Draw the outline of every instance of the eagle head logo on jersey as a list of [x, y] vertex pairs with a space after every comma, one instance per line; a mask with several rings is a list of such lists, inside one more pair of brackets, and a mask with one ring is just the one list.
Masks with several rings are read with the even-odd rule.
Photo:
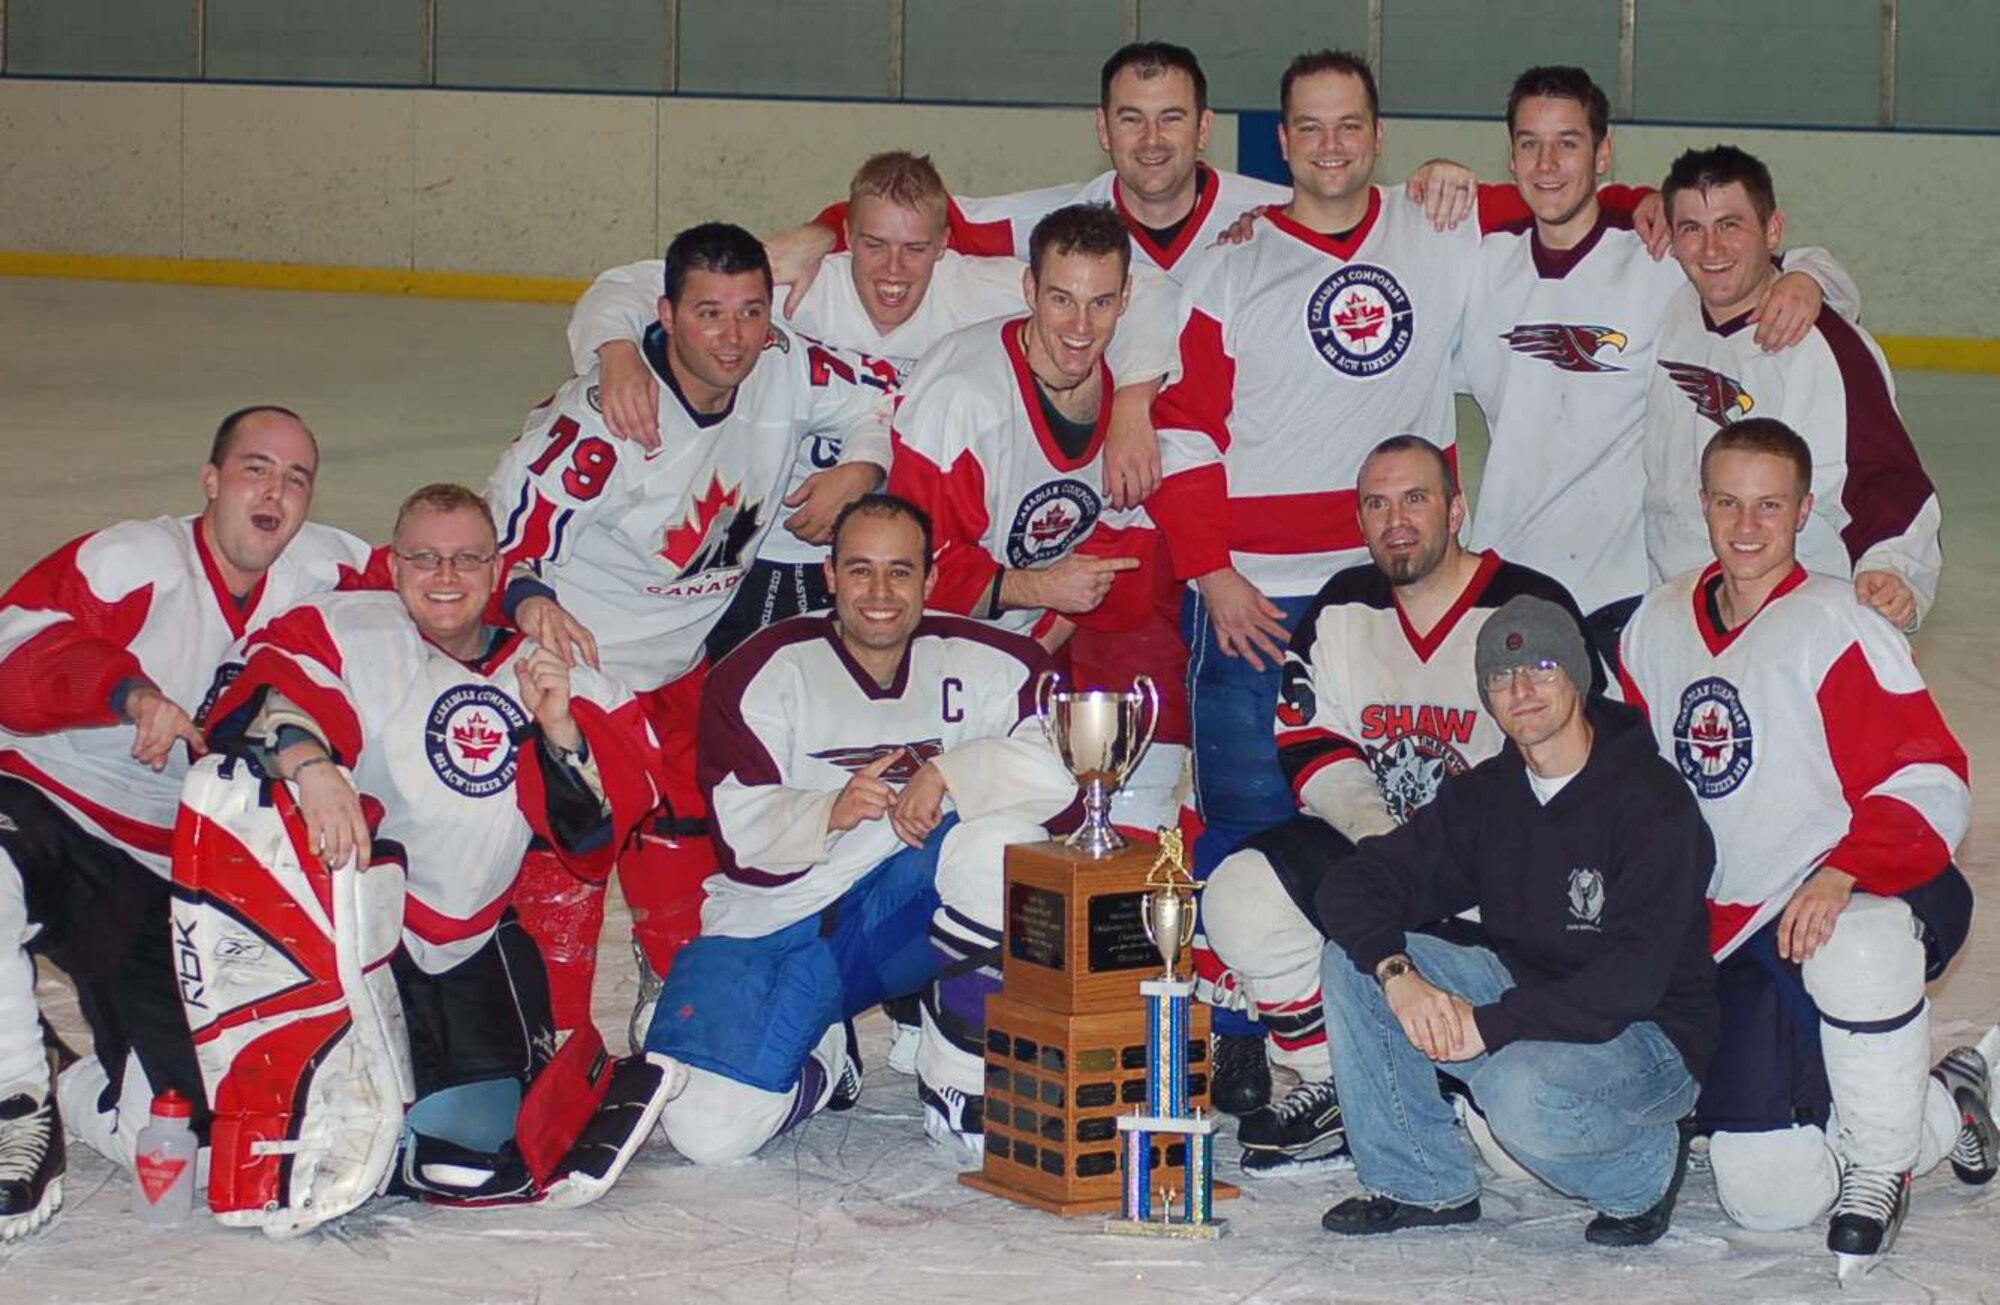
[[882, 779], [892, 784], [908, 783], [926, 763], [942, 754], [944, 749], [941, 737], [902, 744], [883, 744], [829, 749], [810, 753], [813, 758], [830, 763], [854, 775], [892, 752], [900, 752], [901, 756], [882, 772]]
[[1315, 350], [1332, 368], [1346, 375], [1363, 378], [1378, 375], [1394, 366], [1408, 350], [1414, 334], [1413, 308], [1407, 293], [1394, 276], [1382, 267], [1359, 263], [1345, 265], [1322, 281], [1306, 302], [1306, 328]]
[[528, 725], [528, 718], [515, 700], [491, 684], [461, 684], [444, 691], [428, 714], [425, 729], [425, 753], [435, 773], [445, 785], [463, 796], [482, 798], [509, 790], [518, 771], [518, 748], [515, 736]]
[[1021, 569], [1047, 564], [1067, 555], [1092, 529], [1101, 511], [1101, 501], [1095, 490], [1075, 479], [1062, 479], [1039, 485], [1022, 499], [1009, 531], [1006, 546], [1008, 566]]
[[1605, 326], [1552, 323], [1521, 324], [1501, 336], [1515, 352], [1546, 361], [1561, 370], [1577, 373], [1623, 372], [1627, 368], [1600, 360], [1595, 356], [1604, 348], [1623, 353], [1630, 341], [1624, 333]]
[[675, 584], [653, 587], [650, 592], [676, 596], [717, 591], [718, 581], [696, 583], [705, 573], [740, 570], [746, 547], [758, 536], [761, 526], [761, 501], [745, 504], [741, 484], [725, 487], [719, 473], [712, 473], [708, 488], [691, 504], [684, 521], [666, 530], [660, 554], [675, 570]]
[[1669, 375], [1702, 416], [1720, 426], [1748, 415], [1755, 407], [1754, 399], [1737, 380], [1722, 373], [1695, 364], [1661, 360], [1659, 364]]
[[1700, 799], [1720, 799], [1734, 792], [1746, 778], [1753, 764], [1753, 741], [1751, 725], [1736, 687], [1717, 676], [1696, 681], [1683, 692], [1673, 731], [1676, 763]]

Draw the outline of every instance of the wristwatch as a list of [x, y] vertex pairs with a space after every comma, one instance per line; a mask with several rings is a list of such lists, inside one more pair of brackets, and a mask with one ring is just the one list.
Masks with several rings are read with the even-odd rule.
[[1379, 963], [1374, 972], [1379, 985], [1385, 988], [1388, 982], [1397, 977], [1415, 972], [1415, 968], [1407, 955], [1398, 953]]

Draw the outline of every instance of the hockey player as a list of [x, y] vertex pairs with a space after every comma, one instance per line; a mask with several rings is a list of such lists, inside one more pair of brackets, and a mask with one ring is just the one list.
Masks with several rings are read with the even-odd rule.
[[[1025, 306], [1027, 265], [1013, 257], [968, 257], [946, 248], [947, 191], [928, 157], [897, 151], [874, 155], [854, 174], [846, 210], [852, 251], [834, 254], [793, 309], [777, 312], [778, 325], [823, 343], [865, 354], [901, 380], [946, 336], [971, 326], [1018, 316]], [[657, 448], [658, 387], [640, 352], [640, 342], [653, 317], [663, 267], [656, 259], [604, 272], [577, 305], [568, 334], [578, 374], [600, 364], [605, 421], [617, 435]], [[710, 659], [718, 659], [755, 630], [787, 616], [824, 609], [830, 601], [822, 581], [826, 548], [784, 530], [773, 532], [707, 643]], [[1171, 282], [1151, 273], [1134, 284], [1136, 308], [1112, 344], [1111, 363], [1119, 379], [1116, 405], [1143, 424], [1156, 382], [1171, 361], [1174, 306]], [[839, 443], [818, 435], [802, 442], [785, 501], [803, 517], [828, 515], [877, 485], [868, 480], [868, 464], [838, 466]]]
[[[1641, 504], [1644, 482], [1640, 452], [1648, 387], [1667, 304], [1688, 282], [1678, 263], [1655, 258], [1622, 205], [1604, 203], [1597, 184], [1614, 163], [1607, 97], [1581, 67], [1537, 67], [1520, 74], [1508, 96], [1509, 169], [1532, 216], [1485, 235], [1475, 265], [1460, 352], [1464, 381], [1483, 409], [1492, 436], [1471, 531], [1472, 543], [1548, 573], [1567, 585], [1586, 614], [1595, 647], [1607, 661], [1615, 655], [1618, 632], [1648, 586]], [[1758, 348], [1776, 353], [1805, 339], [1824, 301], [1852, 318], [1859, 297], [1843, 270], [1821, 250], [1797, 250], [1787, 257], [1785, 274], [1769, 279], [1749, 314]]]
[[[1467, 507], [1449, 459], [1422, 437], [1404, 435], [1384, 440], [1364, 460], [1356, 488], [1360, 531], [1371, 561], [1334, 575], [1301, 618], [1286, 657], [1275, 726], [1280, 764], [1304, 814], [1253, 835], [1216, 867], [1202, 896], [1202, 914], [1209, 943], [1269, 1032], [1269, 1058], [1303, 1084], [1274, 1104], [1246, 1114], [1239, 1128], [1244, 1170], [1256, 1174], [1346, 1155], [1328, 1052], [1319, 978], [1323, 942], [1312, 904], [1326, 873], [1352, 853], [1357, 840], [1393, 829], [1433, 798], [1440, 784], [1499, 752], [1503, 736], [1477, 688], [1471, 665], [1478, 633], [1495, 609], [1520, 593], [1547, 599], [1582, 620], [1561, 584], [1490, 552], [1470, 553], [1459, 542]], [[1580, 687], [1590, 694], [1602, 692], [1601, 675]]]
[[828, 564], [833, 616], [800, 616], [757, 633], [715, 670], [703, 698], [701, 776], [714, 816], [722, 869], [703, 907], [703, 931], [669, 974], [645, 1045], [685, 1068], [686, 1085], [661, 1116], [674, 1148], [697, 1164], [742, 1158], [821, 1109], [851, 1106], [861, 1084], [846, 1020], [890, 995], [927, 986], [918, 1071], [930, 1136], [982, 1149], [984, 996], [998, 987], [1003, 846], [1044, 837], [1043, 825], [1073, 803], [1076, 783], [1050, 750], [1031, 705], [1043, 653], [1032, 640], [961, 618], [923, 612], [934, 583], [928, 521], [917, 507], [891, 496], [868, 496], [843, 511]]
[[[1442, 785], [1434, 800], [1394, 831], [1362, 841], [1353, 856], [1323, 875], [1314, 904], [1328, 939], [1323, 973], [1331, 1054], [1363, 1195], [1339, 1202], [1321, 1220], [1327, 1231], [1352, 1236], [1479, 1219], [1479, 1183], [1469, 1149], [1435, 1083], [1439, 1067], [1463, 1079], [1497, 1141], [1529, 1171], [1598, 1211], [1584, 1231], [1590, 1244], [1627, 1247], [1655, 1242], [1669, 1226], [1689, 1152], [1677, 1122], [1691, 1105], [1717, 1037], [1715, 967], [1707, 952], [1702, 893], [1714, 863], [1714, 845], [1698, 809], [1633, 708], [1585, 695], [1594, 660], [1569, 610], [1524, 594], [1505, 603], [1480, 628], [1472, 660], [1480, 695], [1509, 742], [1499, 753]], [[1486, 938], [1470, 946], [1422, 931], [1423, 923], [1476, 905]]]
[[[1295, 180], [1292, 204], [1258, 217], [1247, 242], [1209, 250], [1195, 260], [1184, 281], [1180, 358], [1153, 409], [1167, 475], [1146, 507], [1166, 539], [1176, 577], [1192, 582], [1186, 608], [1194, 740], [1194, 791], [1206, 829], [1195, 845], [1195, 873], [1202, 877], [1244, 838], [1297, 813], [1270, 737], [1282, 660], [1292, 626], [1330, 575], [1365, 558], [1353, 499], [1357, 473], [1369, 449], [1388, 433], [1415, 432], [1455, 456], [1450, 367], [1479, 236], [1473, 222], [1439, 232], [1417, 201], [1371, 182], [1384, 137], [1372, 73], [1364, 60], [1346, 52], [1318, 51], [1295, 58], [1282, 78], [1280, 140]], [[1261, 1039], [1224, 1021], [1211, 1091], [1218, 1108], [1244, 1113], [1263, 1104], [1271, 1092]], [[1480, 226], [1491, 226], [1520, 209], [1518, 196], [1493, 187], [1480, 195]]]
[[[337, 594], [305, 601], [249, 637], [224, 674], [207, 730], [215, 758], [190, 775], [175, 860], [182, 1002], [216, 1106], [209, 1205], [224, 1222], [289, 1236], [346, 1212], [382, 1186], [396, 1148], [351, 1145], [355, 1139], [404, 1135], [392, 1189], [462, 1204], [558, 1197], [579, 1205], [606, 1191], [653, 1124], [665, 1085], [663, 1066], [640, 1063], [606, 1071], [595, 1030], [580, 1032], [552, 1064], [555, 1041], [541, 959], [507, 908], [532, 831], [548, 840], [579, 873], [607, 873], [625, 837], [656, 803], [653, 733], [629, 692], [589, 666], [572, 667], [515, 631], [485, 623], [501, 570], [495, 526], [484, 498], [460, 485], [432, 484], [413, 493], [399, 509], [388, 564], [395, 591]], [[623, 1127], [592, 1133], [583, 1156], [536, 1169], [537, 1145], [563, 1157], [578, 1130], [545, 1119], [574, 1112], [590, 1118], [594, 1078]], [[406, 1083], [413, 1104], [379, 1090], [382, 1079]], [[337, 903], [317, 922], [300, 897]], [[562, 1100], [522, 1108], [527, 1087]]]
[[[74, 540], [35, 566], [0, 597], [0, 1241], [34, 1231], [59, 1209], [64, 1165], [62, 1118], [93, 1147], [128, 1166], [154, 1092], [174, 1088], [198, 1103], [197, 1132], [207, 1133], [201, 1078], [181, 1017], [168, 929], [170, 834], [182, 778], [201, 741], [193, 722], [220, 657], [235, 639], [299, 599], [330, 589], [365, 565], [367, 547], [346, 533], [307, 522], [319, 459], [315, 438], [291, 410], [263, 404], [232, 413], [219, 424], [199, 480], [207, 503], [199, 515], [120, 523]], [[75, 981], [96, 1052], [62, 1074], [60, 1116], [38, 1025], [32, 954], [45, 955]]]
[[[708, 633], [725, 612], [752, 561], [783, 514], [782, 501], [800, 442], [822, 437], [841, 446], [840, 465], [866, 464], [877, 481], [888, 463], [892, 376], [866, 359], [797, 337], [770, 321], [772, 281], [761, 244], [738, 227], [713, 222], [681, 231], [666, 250], [658, 319], [642, 346], [658, 389], [659, 450], [649, 451], [611, 437], [603, 419], [598, 372], [580, 374], [535, 411], [487, 484], [507, 566], [506, 610], [519, 628], [557, 655], [595, 660], [638, 694], [664, 747], [666, 812], [620, 878], [645, 972], [661, 976], [678, 945], [697, 930], [700, 883], [713, 868], [702, 801], [694, 780], [694, 726]], [[603, 894], [578, 885], [549, 858], [537, 858], [521, 888], [522, 918], [551, 956], [558, 1023], [573, 1028], [587, 1021]], [[823, 542], [833, 516], [810, 513], [787, 517], [786, 530]]]
[[1930, 1035], [1925, 983], [1937, 977], [1967, 936], [1972, 892], [1951, 859], [1971, 815], [1966, 758], [1924, 686], [1905, 640], [1842, 579], [1809, 573], [1797, 555], [1815, 520], [1813, 452], [1804, 439], [1778, 421], [1752, 417], [1718, 430], [1701, 456], [1702, 501], [1712, 560], [1650, 593], [1624, 633], [1625, 697], [1650, 712], [1653, 732], [1678, 765], [1715, 835], [1719, 860], [1709, 892], [1711, 946], [1719, 962], [1724, 1036], [1698, 1108], [1721, 1203], [1736, 1222], [1760, 1230], [1803, 1226], [1832, 1211], [1827, 1245], [1840, 1255], [1843, 1278], [1888, 1249], [1907, 1208], [1911, 1178], [1949, 1153], [1960, 1178], [1977, 1184], [1993, 1177], [1996, 1155], [1986, 1060], [1972, 1047], [1956, 1050], [1926, 1079]]
[[1797, 544], [1801, 564], [1823, 574], [1852, 578], [1859, 598], [1905, 632], [1914, 630], [1934, 600], [1941, 564], [1938, 498], [1895, 407], [1892, 376], [1873, 338], [1833, 313], [1821, 312], [1806, 343], [1776, 356], [1763, 353], [1745, 328], [1778, 270], [1775, 258], [1786, 227], [1765, 165], [1735, 146], [1718, 146], [1678, 157], [1664, 183], [1675, 256], [1692, 284], [1674, 296], [1661, 334], [1647, 401], [1643, 446], [1645, 543], [1654, 581], [1665, 581], [1704, 564], [1710, 556], [1699, 508], [1701, 451], [1718, 428], [1746, 416], [1777, 418], [1806, 439], [1813, 457], [1812, 513]]

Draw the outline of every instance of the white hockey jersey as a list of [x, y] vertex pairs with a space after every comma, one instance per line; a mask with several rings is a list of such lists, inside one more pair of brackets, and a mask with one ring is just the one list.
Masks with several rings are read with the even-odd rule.
[[[1268, 596], [1308, 596], [1340, 569], [1366, 560], [1356, 514], [1355, 481], [1366, 453], [1389, 434], [1414, 433], [1452, 451], [1456, 432], [1449, 364], [1458, 339], [1479, 231], [1471, 221], [1445, 233], [1434, 231], [1420, 204], [1377, 186], [1363, 222], [1343, 239], [1321, 235], [1274, 211], [1258, 221], [1248, 242], [1209, 251], [1197, 260], [1184, 286], [1178, 361], [1154, 408], [1166, 478], [1147, 506], [1166, 537], [1177, 574], [1187, 579], [1232, 565]], [[1481, 225], [1493, 221], [1482, 192]]]
[[1487, 552], [1458, 599], [1433, 628], [1420, 634], [1410, 623], [1387, 576], [1372, 563], [1348, 568], [1329, 580], [1300, 619], [1285, 658], [1276, 719], [1278, 759], [1302, 808], [1323, 818], [1351, 839], [1387, 832], [1430, 801], [1443, 781], [1498, 753], [1505, 738], [1480, 698], [1473, 660], [1478, 634], [1495, 609], [1521, 593], [1557, 603], [1582, 622], [1569, 593], [1553, 579]]
[[1622, 634], [1621, 675], [1627, 702], [1646, 710], [1662, 752], [1678, 766], [1699, 800], [1718, 849], [1710, 893], [1712, 951], [1720, 959], [1783, 910], [1799, 886], [1823, 863], [1855, 876], [1861, 890], [1888, 896], [1919, 885], [1943, 871], [1967, 829], [1971, 811], [1967, 759], [1923, 683], [1904, 637], [1858, 603], [1848, 582], [1797, 568], [1747, 622], [1723, 631], [1710, 594], [1721, 581], [1717, 563], [1650, 592]]
[[651, 453], [610, 436], [597, 403], [597, 368], [579, 375], [529, 415], [525, 431], [506, 452], [487, 486], [510, 575], [526, 570], [554, 588], [557, 600], [596, 635], [605, 669], [643, 693], [678, 678], [701, 660], [704, 640], [776, 522], [788, 513], [781, 503], [800, 441], [822, 435], [842, 442], [840, 461], [888, 466], [893, 385], [868, 359], [801, 339], [775, 326], [762, 356], [720, 419], [695, 416], [672, 386], [660, 381], [661, 448]]
[[[1019, 315], [1027, 305], [1022, 293], [1026, 264], [1011, 257], [969, 257], [946, 250], [921, 301], [909, 318], [885, 333], [870, 318], [855, 282], [851, 253], [830, 254], [794, 316], [782, 315], [789, 288], [780, 286], [773, 297], [780, 326], [889, 366], [900, 383], [940, 339], [975, 324]], [[573, 363], [579, 376], [594, 367], [598, 349], [612, 340], [638, 341], [655, 318], [665, 264], [657, 258], [603, 272], [578, 302], [568, 329]], [[1172, 285], [1162, 275], [1135, 267], [1132, 300], [1107, 352], [1121, 383], [1139, 383], [1163, 376], [1173, 359], [1176, 300]], [[810, 434], [802, 438], [786, 496], [799, 489], [810, 476], [837, 464], [842, 449], [837, 438]], [[825, 546], [808, 544], [782, 528], [773, 531], [757, 555], [774, 562], [815, 562], [825, 556]]]
[[295, 603], [358, 577], [368, 562], [368, 546], [343, 531], [308, 521], [240, 605], [225, 586], [197, 516], [123, 522], [77, 539], [39, 563], [0, 597], [0, 771], [34, 784], [90, 832], [119, 847], [162, 877], [170, 877], [171, 833], [188, 759], [185, 748], [176, 746], [164, 771], [155, 772], [132, 758], [133, 728], [113, 714], [112, 696], [122, 683], [142, 677], [192, 715], [199, 713], [225, 651], [239, 638]]
[[886, 819], [863, 822], [847, 832], [828, 831], [836, 797], [854, 774], [890, 752], [904, 752], [883, 776], [892, 785], [907, 782], [926, 761], [943, 769], [951, 794], [946, 807], [965, 819], [1007, 813], [1046, 823], [1066, 811], [1078, 796], [1075, 780], [1057, 760], [1034, 712], [1032, 694], [1045, 659], [1038, 644], [962, 617], [923, 616], [894, 682], [885, 689], [848, 654], [831, 616], [815, 614], [784, 620], [754, 635], [714, 669], [704, 690], [699, 766], [721, 870], [707, 881], [703, 932], [744, 937], [763, 936], [822, 910], [903, 845]]
[[338, 761], [351, 770], [381, 856], [399, 853], [407, 878], [403, 944], [426, 973], [440, 974], [470, 957], [490, 936], [508, 903], [532, 835], [540, 832], [577, 871], [602, 878], [631, 830], [659, 801], [651, 770], [659, 745], [629, 690], [583, 664], [572, 670], [572, 708], [612, 810], [602, 842], [588, 849], [568, 848], [550, 827], [546, 777], [531, 715], [521, 701], [514, 665], [537, 646], [510, 630], [477, 662], [462, 663], [424, 638], [395, 593], [330, 594], [295, 607], [248, 638], [233, 655], [239, 666], [215, 705], [211, 725], [219, 737], [231, 731], [232, 717], [253, 714], [272, 690], [307, 715]]
[[[1461, 377], [1483, 410], [1492, 436], [1469, 536], [1474, 547], [1492, 549], [1564, 581], [1585, 613], [1642, 594], [1649, 586], [1643, 523], [1644, 468], [1641, 453], [1647, 395], [1667, 306], [1688, 281], [1673, 258], [1653, 259], [1632, 228], [1629, 190], [1607, 188], [1596, 227], [1574, 248], [1553, 251], [1538, 240], [1532, 219], [1509, 224], [1481, 240], [1460, 349]], [[1859, 296], [1843, 268], [1821, 249], [1800, 249], [1787, 256], [1787, 267], [1809, 272], [1823, 287], [1826, 304], [1853, 319]]]
[[[1114, 170], [1089, 180], [993, 197], [975, 198], [952, 196], [949, 211], [949, 238], [952, 248], [967, 254], [1027, 258], [1033, 228], [1048, 214], [1067, 205], [1090, 203], [1108, 203], [1119, 213], [1131, 235], [1135, 266], [1150, 266], [1181, 282], [1193, 254], [1209, 247], [1238, 217], [1252, 208], [1287, 204], [1292, 197], [1289, 188], [1197, 163], [1195, 206], [1166, 245], [1130, 213]], [[838, 240], [845, 240], [846, 203], [832, 205], [815, 220], [834, 231]]]
[[1872, 337], [1825, 309], [1807, 339], [1793, 349], [1771, 356], [1756, 346], [1747, 317], [1715, 327], [1690, 285], [1672, 299], [1650, 382], [1643, 447], [1646, 545], [1655, 582], [1701, 567], [1712, 557], [1700, 502], [1700, 456], [1709, 439], [1725, 422], [1746, 417], [1777, 417], [1803, 437], [1812, 450], [1814, 508], [1798, 543], [1799, 561], [1814, 572], [1845, 577], [1863, 570], [1890, 570], [1908, 582], [1917, 597], [1919, 620], [1934, 602], [1941, 568], [1940, 509], [1936, 493], [1896, 408], [1891, 373]]
[[[970, 327], [942, 341], [919, 366], [897, 411], [890, 489], [924, 508], [932, 519], [937, 581], [928, 605], [944, 611], [984, 617], [980, 605], [1002, 570], [1045, 568], [1077, 550], [1144, 558], [1152, 552], [1153, 532], [1143, 509], [1111, 510], [1105, 501], [1103, 442], [1110, 423], [1112, 391], [1121, 381], [1107, 359], [1099, 364], [1105, 401], [1089, 444], [1072, 458], [1051, 432], [1025, 352], [1024, 317]], [[1133, 626], [1150, 597], [1147, 581], [1138, 570], [1124, 574], [1093, 618]], [[998, 623], [1023, 634], [1033, 629], [1044, 614], [1038, 608], [999, 612]]]

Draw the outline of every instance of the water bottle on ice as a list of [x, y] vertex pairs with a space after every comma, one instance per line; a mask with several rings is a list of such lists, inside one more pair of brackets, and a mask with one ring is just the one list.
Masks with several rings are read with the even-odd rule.
[[138, 1135], [133, 1203], [134, 1213], [143, 1224], [160, 1227], [176, 1225], [186, 1220], [191, 1213], [198, 1142], [191, 1129], [192, 1103], [181, 1093], [169, 1090], [154, 1097], [150, 1122]]

